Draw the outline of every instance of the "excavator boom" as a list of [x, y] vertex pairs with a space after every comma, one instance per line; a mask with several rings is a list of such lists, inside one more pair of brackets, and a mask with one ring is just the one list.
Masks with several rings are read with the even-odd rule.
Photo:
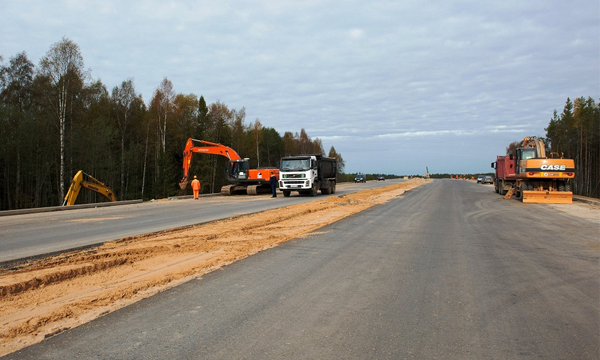
[[[241, 160], [241, 158], [235, 150], [229, 147], [224, 145], [203, 140], [198, 140], [190, 138], [186, 141], [186, 145], [183, 154], [183, 177], [179, 184], [180, 188], [185, 189], [189, 182], [189, 171], [191, 164], [193, 153], [199, 153], [212, 154], [224, 156], [231, 160]], [[195, 146], [194, 143], [204, 144], [204, 146]]]

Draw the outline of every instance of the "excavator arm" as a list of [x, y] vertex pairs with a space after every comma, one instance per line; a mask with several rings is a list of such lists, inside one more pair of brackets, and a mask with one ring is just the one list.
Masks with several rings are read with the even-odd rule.
[[115, 202], [116, 198], [112, 190], [103, 183], [91, 176], [92, 175], [87, 174], [80, 170], [76, 174], [72, 180], [68, 191], [65, 197], [63, 202], [63, 206], [70, 206], [74, 204], [81, 189], [83, 187], [98, 193], [104, 197], [108, 201]]
[[[189, 171], [193, 153], [199, 153], [212, 154], [224, 156], [231, 160], [243, 160], [234, 149], [224, 145], [203, 140], [199, 140], [188, 138], [183, 154], [183, 178], [179, 183], [180, 189], [185, 189], [189, 182]], [[195, 146], [194, 143], [204, 144], [204, 146]]]
[[545, 145], [542, 139], [541, 139], [537, 137], [533, 136], [531, 137], [525, 137], [522, 142], [521, 147], [525, 148], [527, 147], [536, 148], [537, 158], [542, 159], [546, 158]]

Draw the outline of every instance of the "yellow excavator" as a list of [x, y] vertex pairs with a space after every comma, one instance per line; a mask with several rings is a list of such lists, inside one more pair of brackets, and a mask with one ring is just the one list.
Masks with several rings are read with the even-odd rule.
[[103, 196], [107, 201], [114, 202], [117, 200], [112, 190], [103, 183], [96, 179], [90, 175], [85, 173], [80, 169], [73, 178], [69, 189], [65, 197], [62, 206], [70, 206], [74, 204], [81, 189], [83, 187], [93, 191]]

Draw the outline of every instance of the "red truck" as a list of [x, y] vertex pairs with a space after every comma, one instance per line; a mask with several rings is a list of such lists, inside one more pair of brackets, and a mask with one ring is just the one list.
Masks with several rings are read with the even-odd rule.
[[512, 188], [513, 188], [516, 181], [516, 161], [512, 155], [508, 156], [497, 156], [496, 162], [491, 162], [491, 167], [495, 169], [495, 176], [494, 183], [495, 191], [499, 194], [504, 195]]

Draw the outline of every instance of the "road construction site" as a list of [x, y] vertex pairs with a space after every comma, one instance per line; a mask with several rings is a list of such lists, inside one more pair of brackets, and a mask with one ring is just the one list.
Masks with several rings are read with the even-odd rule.
[[[416, 180], [384, 187], [317, 200], [307, 197], [300, 197], [273, 199], [265, 196], [252, 198], [244, 197], [227, 198], [227, 202], [244, 203], [252, 202], [255, 213], [260, 207], [255, 203], [280, 201], [275, 206], [285, 206], [293, 199], [300, 201], [315, 200], [290, 206], [283, 212], [277, 208], [256, 213], [236, 216], [209, 222], [201, 216], [203, 225], [177, 224], [176, 229], [159, 229], [144, 227], [145, 234], [129, 236], [81, 250], [71, 251], [64, 249], [57, 255], [28, 261], [8, 262], [11, 267], [0, 272], [0, 314], [3, 331], [0, 335], [1, 354], [41, 340], [48, 336], [79, 325], [97, 317], [224, 266], [235, 261], [294, 238], [302, 236], [323, 226], [394, 197], [425, 183], [425, 180]], [[74, 219], [76, 212], [63, 213], [70, 227], [86, 227], [88, 223], [94, 224], [128, 218], [130, 222], [133, 215], [102, 215], [108, 209], [88, 209], [89, 217]], [[193, 206], [210, 210], [215, 208], [214, 204], [224, 200], [222, 196], [202, 198], [198, 203], [188, 198], [144, 205], [153, 207], [163, 215], [166, 210], [160, 203], [170, 206]], [[19, 218], [2, 218], [7, 222], [19, 222]], [[65, 246], [78, 247], [90, 244], [75, 243]], [[118, 210], [132, 211], [129, 204]], [[98, 239], [88, 235], [94, 244], [98, 244]], [[27, 253], [32, 259], [38, 254]], [[47, 244], [48, 249], [58, 250]], [[56, 213], [52, 217], [57, 223]]]
[[[155, 230], [149, 226], [159, 218], [151, 217], [145, 234], [129, 235], [97, 245], [98, 239], [76, 251], [52, 250], [57, 255], [32, 257], [25, 261], [10, 260], [0, 273], [0, 354], [14, 359], [94, 357], [115, 358], [190, 358], [265, 358], [265, 354], [303, 358], [387, 358], [410, 357], [431, 358], [445, 354], [447, 358], [565, 357], [592, 358], [597, 354], [599, 316], [597, 268], [600, 256], [600, 208], [593, 204], [526, 204], [496, 196], [493, 187], [467, 181], [414, 179], [346, 193], [340, 186], [336, 195], [312, 197], [294, 196], [287, 198], [256, 197], [184, 199], [120, 207], [195, 206], [197, 211], [196, 223]], [[85, 227], [93, 223], [126, 231], [110, 222], [136, 222], [134, 215], [112, 215], [102, 208], [85, 210], [96, 215], [79, 221], [72, 210], [65, 222]], [[218, 219], [205, 219], [200, 208], [215, 208], [219, 201], [238, 201], [240, 212]], [[0, 218], [3, 242], [14, 227], [17, 217]], [[181, 324], [173, 315], [163, 318], [168, 308], [197, 325]], [[193, 299], [179, 300], [174, 290], [198, 292]], [[272, 208], [253, 213], [244, 211], [244, 203], [258, 209], [263, 202]], [[130, 305], [148, 298], [157, 299], [134, 310]], [[253, 286], [255, 271], [262, 287]], [[149, 310], [141, 317], [132, 311]], [[313, 276], [318, 283], [303, 283]], [[219, 292], [216, 304], [209, 297]], [[544, 343], [546, 337], [554, 339], [554, 344]], [[275, 260], [287, 253], [291, 258]], [[280, 260], [282, 268], [271, 263]]]

